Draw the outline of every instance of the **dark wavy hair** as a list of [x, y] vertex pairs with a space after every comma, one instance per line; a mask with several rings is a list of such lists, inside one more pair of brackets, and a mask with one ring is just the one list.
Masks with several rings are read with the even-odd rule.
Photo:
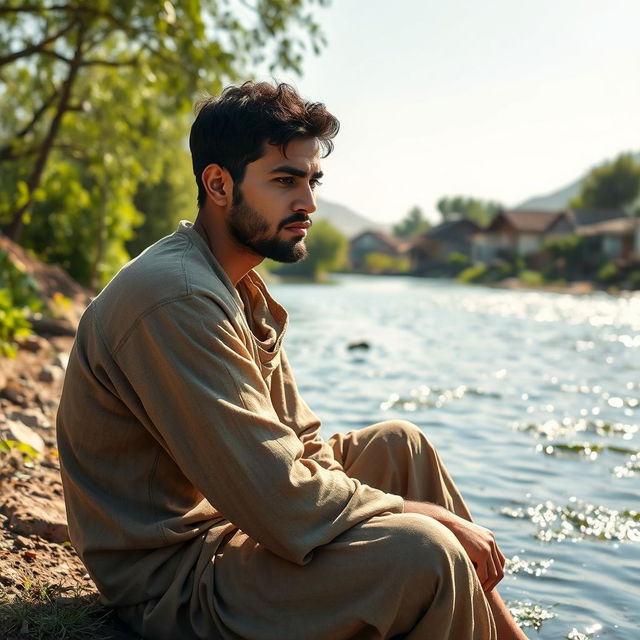
[[196, 105], [196, 118], [192, 126], [189, 139], [193, 168], [198, 188], [198, 206], [203, 207], [206, 197], [201, 175], [206, 166], [215, 163], [227, 169], [236, 184], [240, 184], [244, 177], [246, 165], [259, 159], [265, 152], [265, 144], [279, 145], [285, 157], [287, 144], [297, 138], [318, 138], [325, 158], [333, 149], [333, 140], [339, 129], [339, 122], [322, 103], [305, 101], [290, 85], [283, 83], [275, 85], [265, 82], [245, 82], [242, 86], [228, 86], [219, 97], [206, 97]]

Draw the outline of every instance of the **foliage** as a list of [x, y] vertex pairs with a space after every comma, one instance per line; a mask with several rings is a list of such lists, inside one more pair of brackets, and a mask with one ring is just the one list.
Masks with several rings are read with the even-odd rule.
[[71, 640], [105, 640], [113, 636], [105, 625], [109, 612], [100, 604], [98, 594], [83, 586], [65, 586], [61, 584], [54, 584], [26, 578], [23, 583], [21, 591], [16, 595], [11, 595], [4, 587], [0, 587], [0, 629], [3, 633], [3, 637], [19, 637], [25, 640], [41, 640], [45, 638], [53, 638]]
[[[176, 194], [184, 183], [184, 173], [175, 167], [184, 160], [184, 142], [193, 96], [198, 92], [218, 92], [224, 84], [241, 79], [253, 65], [269, 62], [272, 68], [300, 71], [303, 53], [310, 46], [316, 53], [325, 41], [308, 9], [314, 5], [325, 5], [327, 0], [264, 0], [254, 3], [238, 1], [221, 3], [214, 0], [174, 0], [159, 4], [150, 0], [133, 0], [127, 3], [86, 0], [53, 4], [39, 0], [27, 4], [9, 0], [0, 7], [0, 222], [7, 233], [49, 260], [59, 262], [83, 283], [101, 285], [129, 256], [140, 248], [134, 241], [135, 229], [142, 226], [141, 234], [154, 239], [174, 226], [175, 218], [183, 214], [170, 206], [181, 202]], [[160, 215], [150, 211], [162, 197], [165, 203]]]
[[630, 271], [627, 278], [629, 283], [633, 289], [640, 289], [640, 269], [636, 269]]
[[422, 209], [417, 206], [413, 206], [402, 221], [392, 227], [392, 231], [395, 236], [404, 238], [417, 236], [427, 231], [430, 227], [430, 223], [424, 216]]
[[546, 279], [553, 279], [573, 277], [583, 272], [585, 267], [585, 241], [583, 237], [567, 234], [547, 238], [542, 245], [542, 249], [550, 254], [552, 259], [545, 269], [545, 273]]
[[16, 469], [27, 467], [33, 468], [37, 463], [39, 454], [33, 447], [26, 443], [20, 441], [0, 439], [0, 477], [11, 474]]
[[195, 212], [197, 191], [191, 167], [191, 158], [186, 149], [177, 149], [171, 157], [165, 159], [159, 180], [151, 184], [143, 183], [139, 185], [134, 198], [134, 206], [143, 214], [144, 222], [136, 228], [134, 237], [126, 243], [126, 250], [134, 257], [151, 244], [163, 237], [175, 231], [180, 220], [192, 218], [191, 211]]
[[447, 266], [451, 268], [455, 274], [461, 271], [469, 265], [472, 259], [467, 255], [463, 253], [454, 251], [450, 253], [447, 257], [446, 262]]
[[31, 335], [31, 326], [27, 318], [31, 312], [39, 310], [42, 305], [37, 285], [31, 277], [16, 266], [5, 251], [0, 251], [0, 355], [14, 357], [16, 353], [16, 341]]
[[458, 276], [458, 280], [463, 283], [468, 283], [479, 282], [483, 281], [484, 276], [487, 274], [488, 268], [484, 263], [480, 263], [469, 267], [463, 270]]
[[482, 200], [470, 197], [460, 196], [455, 196], [451, 197], [444, 197], [439, 200], [437, 204], [437, 208], [441, 214], [444, 221], [449, 221], [461, 216], [475, 223], [481, 227], [487, 227], [498, 211], [504, 207], [499, 202]]
[[364, 259], [364, 268], [367, 273], [374, 274], [398, 274], [407, 273], [410, 267], [409, 262], [406, 258], [397, 257], [375, 252], [366, 255]]
[[594, 168], [588, 175], [584, 181], [579, 195], [570, 203], [571, 207], [578, 209], [621, 209], [631, 213], [640, 214], [640, 164], [631, 153], [623, 153], [611, 162], [606, 162]]
[[277, 263], [269, 262], [277, 273], [285, 275], [300, 276], [317, 280], [322, 278], [326, 273], [339, 270], [345, 266], [348, 243], [347, 238], [327, 220], [316, 220], [310, 230], [306, 243], [308, 254], [306, 259], [298, 263], [277, 265]]
[[603, 264], [598, 270], [596, 277], [598, 281], [606, 283], [611, 282], [617, 278], [619, 274], [619, 269], [613, 262], [609, 261]]
[[548, 237], [544, 242], [542, 248], [550, 253], [555, 258], [578, 259], [580, 258], [582, 246], [584, 242], [582, 238], [576, 235], [568, 234]]
[[524, 285], [531, 286], [540, 286], [545, 283], [545, 279], [542, 273], [532, 270], [525, 269], [518, 273], [518, 278]]
[[303, 263], [315, 277], [327, 272], [337, 270], [345, 266], [348, 243], [347, 238], [327, 220], [318, 220], [313, 225], [306, 243], [309, 254], [307, 258]]

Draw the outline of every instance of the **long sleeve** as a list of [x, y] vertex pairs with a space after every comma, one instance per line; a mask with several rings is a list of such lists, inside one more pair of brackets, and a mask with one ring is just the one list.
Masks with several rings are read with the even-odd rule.
[[283, 348], [280, 355], [281, 363], [280, 389], [276, 392], [272, 382], [271, 395], [278, 393], [280, 405], [287, 408], [286, 413], [289, 419], [288, 423], [296, 433], [304, 446], [303, 457], [313, 460], [326, 469], [343, 471], [342, 465], [335, 459], [333, 450], [321, 436], [321, 422], [308, 406], [300, 394], [290, 364]]
[[[269, 389], [243, 338], [214, 300], [202, 295], [187, 295], [158, 306], [141, 318], [113, 353], [114, 360], [139, 400], [139, 418], [198, 491], [231, 522], [278, 555], [300, 564], [307, 562], [315, 548], [328, 542], [357, 523], [379, 513], [402, 511], [402, 499], [359, 483], [339, 469], [331, 470], [322, 466], [323, 449], [313, 428], [301, 437], [280, 420], [271, 403]], [[312, 459], [319, 453], [320, 461]]]

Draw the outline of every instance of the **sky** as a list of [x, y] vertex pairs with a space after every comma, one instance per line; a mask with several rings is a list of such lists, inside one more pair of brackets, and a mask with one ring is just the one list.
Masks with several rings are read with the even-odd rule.
[[436, 204], [441, 196], [458, 194], [499, 201], [508, 207], [567, 185], [598, 164], [625, 151], [640, 151], [640, 1], [636, 0], [466, 0], [336, 0], [327, 8], [315, 8], [315, 15], [329, 42], [320, 56], [307, 55], [303, 77], [280, 73], [275, 78], [294, 84], [305, 98], [323, 102], [342, 122], [334, 153], [325, 160], [321, 197], [340, 203], [375, 221], [385, 223], [397, 222], [416, 204], [432, 219], [437, 219]]

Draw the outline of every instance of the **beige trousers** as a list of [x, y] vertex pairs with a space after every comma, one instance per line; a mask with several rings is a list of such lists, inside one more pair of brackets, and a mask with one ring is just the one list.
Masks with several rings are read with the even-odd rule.
[[[240, 532], [233, 534], [199, 577], [191, 599], [178, 611], [173, 632], [164, 624], [157, 637], [180, 638], [191, 637], [260, 640], [376, 640], [386, 638], [406, 638], [410, 640], [494, 640], [496, 635], [493, 617], [474, 570], [464, 550], [449, 530], [429, 517], [415, 514], [390, 514], [377, 516], [358, 524], [327, 545], [316, 550], [311, 561], [303, 567], [282, 559]], [[350, 477], [407, 499], [437, 503], [469, 519], [468, 509], [434, 448], [418, 428], [404, 421], [389, 421], [330, 439], [336, 457]]]

